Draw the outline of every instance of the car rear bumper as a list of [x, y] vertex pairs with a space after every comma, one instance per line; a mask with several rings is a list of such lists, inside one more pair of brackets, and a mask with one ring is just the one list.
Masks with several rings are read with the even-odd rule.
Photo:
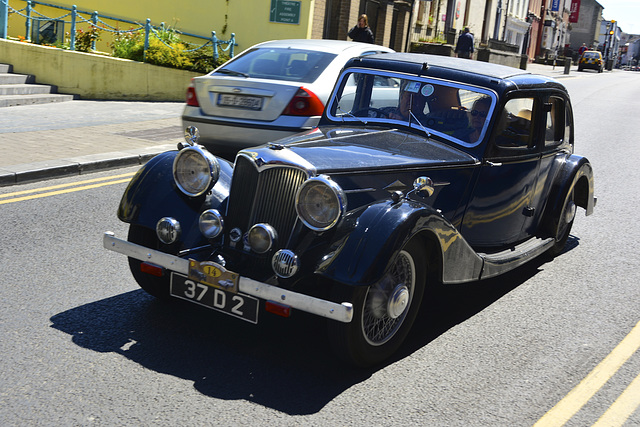
[[[339, 304], [284, 289], [241, 276], [239, 280], [238, 289], [241, 293], [265, 300], [273, 301], [306, 312], [345, 323], [349, 323], [353, 316], [353, 308], [351, 304], [346, 302]], [[189, 260], [155, 250], [120, 239], [116, 238], [112, 232], [104, 232], [103, 243], [104, 248], [138, 260], [148, 262], [174, 272], [189, 276]]]
[[199, 107], [186, 106], [183, 112], [182, 121], [184, 127], [193, 126], [198, 128], [200, 135], [200, 143], [213, 150], [234, 151], [270, 142], [312, 129], [317, 126], [320, 117], [292, 116], [280, 116], [276, 120], [269, 122], [224, 118], [204, 115]]
[[579, 64], [579, 67], [583, 69], [590, 69], [599, 70], [603, 68], [603, 66], [601, 65], [596, 64], [592, 63], [581, 63], [583, 64]]

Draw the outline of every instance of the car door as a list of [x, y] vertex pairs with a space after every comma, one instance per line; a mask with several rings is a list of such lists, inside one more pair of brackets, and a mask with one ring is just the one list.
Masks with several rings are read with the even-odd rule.
[[463, 235], [469, 244], [476, 248], [498, 249], [507, 247], [528, 237], [527, 225], [535, 215], [534, 195], [540, 166], [540, 133], [537, 129], [539, 120], [540, 100], [533, 95], [512, 98], [506, 102], [496, 121], [495, 127], [487, 147], [470, 200], [465, 213], [461, 229]]
[[545, 204], [555, 180], [566, 159], [573, 151], [573, 116], [570, 101], [561, 93], [546, 94], [542, 99], [541, 129], [540, 142], [542, 151], [539, 171], [532, 204], [535, 208], [535, 215], [525, 222], [525, 228], [528, 234], [536, 234], [541, 220]]

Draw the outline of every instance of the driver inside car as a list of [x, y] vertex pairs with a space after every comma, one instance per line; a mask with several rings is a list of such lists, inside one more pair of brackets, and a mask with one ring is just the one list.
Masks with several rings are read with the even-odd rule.
[[409, 121], [412, 112], [413, 114], [413, 120], [419, 120], [424, 114], [424, 110], [426, 102], [426, 98], [420, 93], [421, 86], [420, 82], [410, 81], [404, 81], [400, 93], [397, 107], [389, 107], [385, 112], [389, 118], [399, 120]]

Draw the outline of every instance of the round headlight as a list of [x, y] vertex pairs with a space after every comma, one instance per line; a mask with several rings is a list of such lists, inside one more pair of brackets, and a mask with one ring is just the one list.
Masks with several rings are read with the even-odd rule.
[[199, 220], [199, 228], [201, 232], [206, 238], [211, 239], [215, 238], [222, 232], [224, 227], [224, 223], [223, 219], [221, 215], [216, 209], [210, 209], [205, 211], [200, 215]]
[[254, 252], [262, 254], [272, 249], [273, 244], [277, 237], [277, 233], [273, 227], [267, 224], [256, 224], [248, 231], [248, 239], [249, 245]]
[[300, 218], [306, 226], [315, 231], [322, 231], [327, 230], [335, 225], [346, 210], [346, 198], [341, 188], [334, 182], [326, 176], [320, 176], [311, 178], [304, 182], [297, 192], [296, 199], [296, 210]]
[[181, 233], [181, 228], [180, 224], [176, 219], [169, 217], [163, 217], [157, 222], [156, 227], [156, 234], [158, 238], [162, 243], [167, 244], [172, 244], [176, 242], [180, 237]]
[[178, 187], [182, 192], [191, 197], [199, 196], [210, 190], [219, 178], [220, 168], [218, 161], [212, 154], [198, 146], [192, 146], [181, 150], [176, 157], [173, 164], [173, 174], [175, 182]]

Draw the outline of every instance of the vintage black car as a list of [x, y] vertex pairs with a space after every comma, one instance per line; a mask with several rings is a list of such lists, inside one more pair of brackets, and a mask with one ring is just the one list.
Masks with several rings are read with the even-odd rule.
[[341, 73], [318, 128], [309, 132], [238, 152], [234, 164], [215, 157], [197, 144], [197, 130], [190, 127], [186, 143], [149, 161], [131, 181], [119, 205], [118, 218], [130, 225], [128, 242], [105, 232], [104, 247], [127, 255], [133, 275], [142, 288], [158, 298], [179, 297], [253, 323], [265, 312], [288, 316], [296, 309], [326, 317], [330, 339], [338, 354], [357, 366], [370, 366], [385, 360], [398, 349], [414, 323], [426, 287], [436, 283], [452, 285], [498, 276], [542, 254], [559, 255], [567, 240], [579, 205], [590, 215], [595, 206], [593, 172], [588, 159], [574, 154], [574, 121], [567, 89], [554, 79], [503, 66], [448, 57], [393, 53], [351, 59]]

